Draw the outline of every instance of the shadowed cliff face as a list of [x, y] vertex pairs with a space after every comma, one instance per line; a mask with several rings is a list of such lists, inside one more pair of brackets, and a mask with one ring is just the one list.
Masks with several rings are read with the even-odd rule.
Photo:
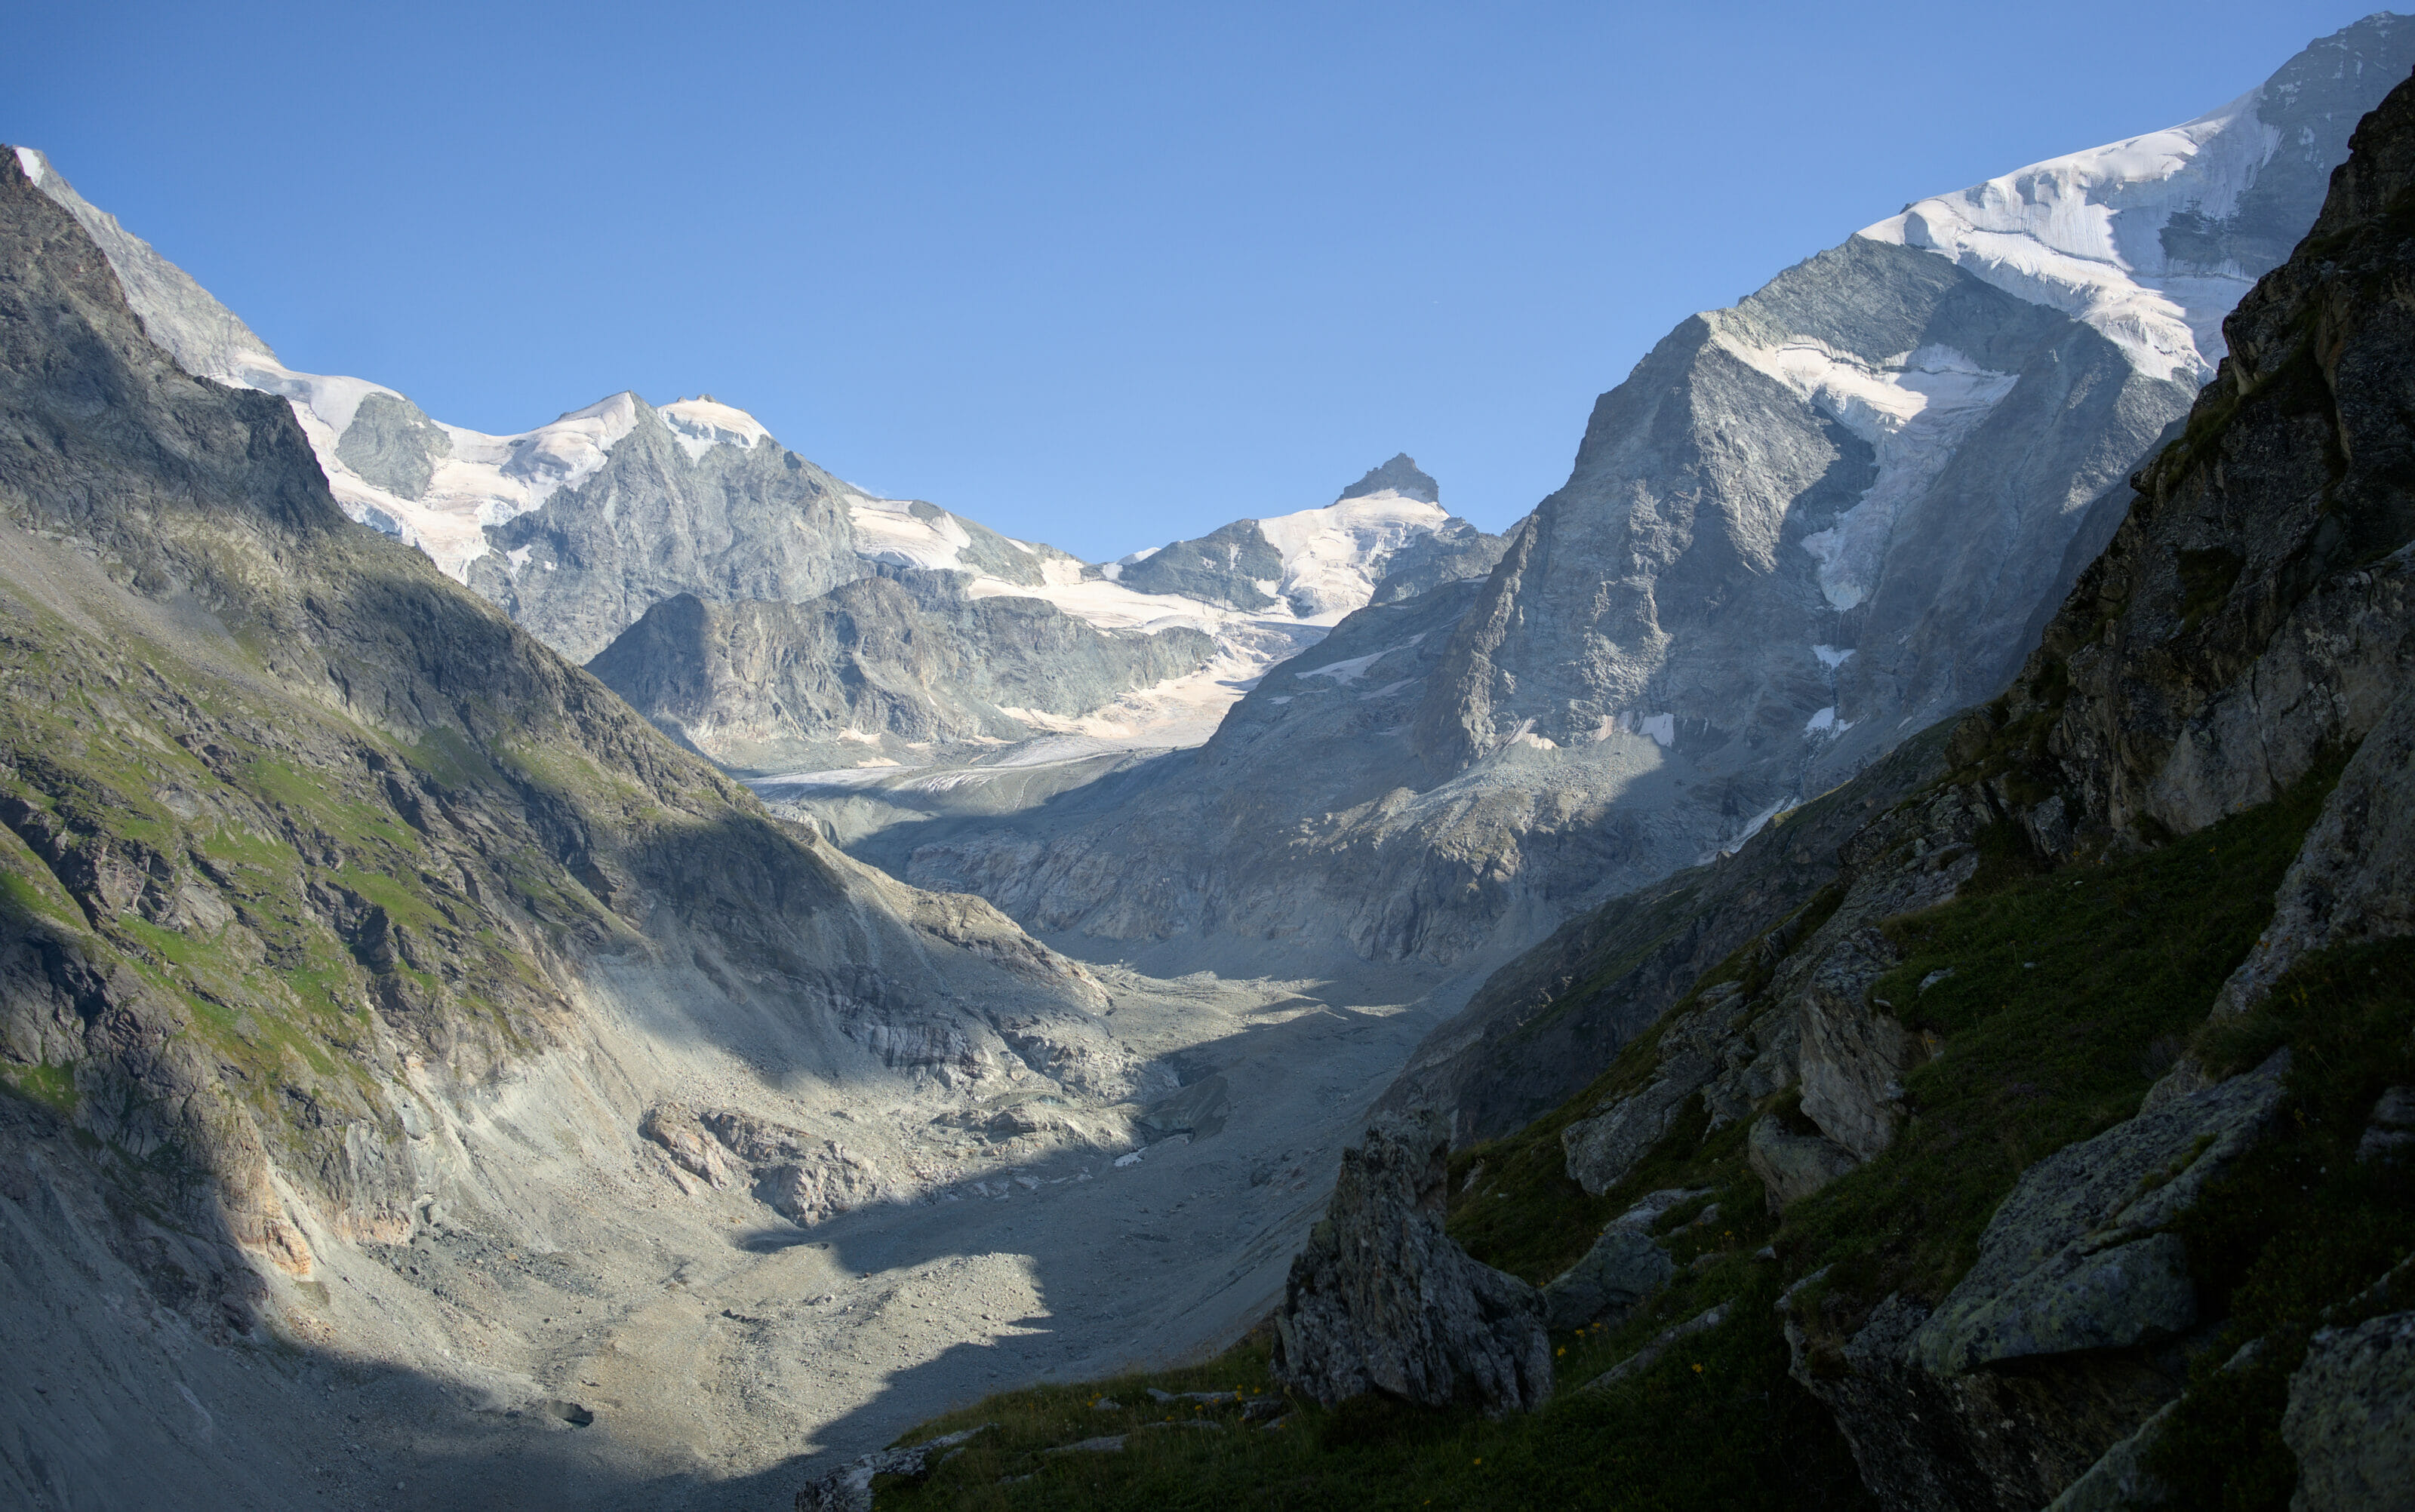
[[2415, 167], [2403, 87], [2359, 128], [2359, 155], [2336, 175], [2322, 215], [2288, 263], [2262, 280], [2225, 324], [2230, 353], [2190, 412], [2182, 435], [2138, 477], [2138, 498], [2107, 551], [2085, 573], [2008, 693], [1969, 731], [1967, 756], [2012, 764], [1999, 786], [2018, 801], [2037, 843], [2055, 854], [2192, 831], [2288, 787], [2327, 754], [2358, 742], [2407, 687], [2407, 543], [2415, 537], [2415, 363], [2403, 253]]

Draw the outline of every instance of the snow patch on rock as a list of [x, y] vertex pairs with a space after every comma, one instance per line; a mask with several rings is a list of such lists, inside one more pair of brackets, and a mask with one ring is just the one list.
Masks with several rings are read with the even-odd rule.
[[1387, 489], [1325, 506], [1257, 521], [1260, 532], [1282, 560], [1284, 570], [1279, 583], [1261, 590], [1307, 607], [1306, 618], [1335, 618], [1365, 606], [1371, 600], [1387, 558], [1440, 529], [1451, 517], [1442, 506]]
[[1816, 559], [1822, 591], [1836, 609], [1852, 608], [1875, 587], [1898, 512], [1929, 489], [1959, 446], [2018, 382], [2015, 375], [1986, 369], [1958, 351], [1934, 343], [1875, 364], [1806, 336], [1767, 347], [1750, 342], [1722, 323], [1713, 340], [1719, 349], [1781, 383], [1876, 449], [1879, 474], [1858, 502], [1828, 528], [1805, 538], [1801, 546]]
[[2027, 166], [1956, 193], [1925, 199], [1859, 233], [1867, 238], [1932, 251], [1999, 289], [2080, 319], [2122, 348], [2143, 372], [2194, 385], [2206, 380], [2224, 352], [2219, 324], [2254, 281], [2242, 269], [2178, 269], [2169, 265], [2158, 233], [2177, 212], [2226, 217], [2281, 143], [2281, 132], [2258, 117], [2260, 87], [2190, 123]]
[[223, 380], [286, 397], [309, 441], [338, 502], [352, 518], [377, 526], [425, 551], [446, 575], [462, 580], [470, 563], [488, 550], [483, 530], [539, 507], [559, 489], [575, 487], [601, 469], [611, 448], [636, 427], [637, 400], [631, 393], [616, 395], [527, 432], [499, 436], [434, 422], [451, 442], [451, 455], [434, 461], [429, 485], [417, 499], [407, 499], [367, 480], [338, 456], [338, 446], [365, 399], [373, 392], [409, 402], [392, 389], [357, 378], [303, 373], [286, 367], [263, 352], [243, 353]]

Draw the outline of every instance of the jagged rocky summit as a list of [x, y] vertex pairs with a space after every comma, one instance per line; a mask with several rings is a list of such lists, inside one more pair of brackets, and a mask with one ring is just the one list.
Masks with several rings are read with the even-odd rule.
[[1528, 945], [1574, 911], [1735, 846], [1773, 815], [1845, 780], [1917, 730], [2000, 690], [2125, 509], [2128, 475], [2176, 423], [2221, 353], [2220, 319], [2302, 232], [2354, 123], [2415, 60], [2415, 26], [2378, 15], [2314, 44], [2249, 95], [2182, 127], [2049, 161], [1912, 207], [1787, 271], [1735, 307], [1686, 320], [1595, 406], [1568, 483], [1510, 532], [1507, 553], [1487, 577], [1360, 609], [1315, 647], [1268, 673], [1193, 757], [1161, 765], [1117, 805], [935, 836], [910, 858], [912, 878], [979, 891], [1025, 921], [1118, 939], [1212, 938], [1337, 944], [1370, 959], [1462, 963]]

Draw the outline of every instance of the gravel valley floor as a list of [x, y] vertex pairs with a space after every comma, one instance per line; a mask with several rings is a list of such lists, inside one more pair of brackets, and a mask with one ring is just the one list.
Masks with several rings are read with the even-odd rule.
[[[66, 1417], [103, 1445], [157, 1446], [224, 1478], [222, 1489], [176, 1505], [486, 1507], [785, 1509], [818, 1455], [862, 1453], [944, 1409], [1023, 1382], [1102, 1376], [1127, 1365], [1173, 1362], [1220, 1347], [1267, 1310], [1328, 1192], [1338, 1152], [1439, 1010], [1432, 979], [1369, 968], [1336, 981], [1147, 977], [1109, 963], [1091, 964], [1114, 997], [1117, 1036], [1196, 1081], [1221, 1074], [1230, 1100], [1214, 1132], [1164, 1138], [1131, 1153], [1061, 1151], [1017, 1167], [972, 1163], [922, 1202], [864, 1208], [802, 1229], [739, 1190], [675, 1181], [665, 1162], [548, 1164], [567, 1225], [546, 1252], [497, 1241], [470, 1215], [405, 1245], [325, 1249], [314, 1285], [342, 1289], [321, 1347], [271, 1355], [209, 1346], [168, 1314], [137, 1315], [108, 1299], [134, 1294], [69, 1222], [0, 1235], [9, 1258], [0, 1337], [12, 1360], [60, 1362], [21, 1372], [0, 1393]], [[687, 1047], [698, 1100], [749, 1074], [741, 1061]], [[100, 1302], [50, 1310], [34, 1299], [74, 1294], [41, 1278], [62, 1265], [85, 1271]]]

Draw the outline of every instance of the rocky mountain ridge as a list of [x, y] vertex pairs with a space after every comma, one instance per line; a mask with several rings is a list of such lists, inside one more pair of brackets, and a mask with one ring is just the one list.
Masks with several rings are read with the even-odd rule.
[[2124, 480], [2187, 410], [2221, 316], [2288, 243], [2274, 217], [2311, 207], [2353, 121], [2415, 62], [2415, 28], [2383, 14], [2315, 43], [2252, 94], [2187, 126], [2053, 161], [1918, 206], [1785, 272], [1734, 307], [1688, 318], [1596, 405], [1568, 484], [1511, 531], [1506, 554], [1481, 584], [1366, 607], [1256, 686], [1195, 755], [1159, 764], [1118, 803], [984, 825], [954, 818], [894, 839], [915, 881], [980, 891], [1028, 924], [1124, 941], [1320, 942], [1374, 959], [1463, 963], [1522, 948], [1582, 908], [1734, 847], [1772, 816], [1841, 783], [1915, 731], [1997, 692], [2126, 506]]
[[[415, 546], [574, 663], [594, 660], [655, 606], [686, 594], [767, 626], [794, 619], [771, 606], [810, 606], [846, 584], [877, 576], [929, 574], [909, 598], [950, 601], [940, 619], [870, 625], [874, 642], [950, 635], [941, 623], [988, 629], [912, 666], [859, 646], [857, 659], [886, 695], [766, 701], [755, 684], [696, 662], [634, 669], [667, 644], [657, 626], [614, 659], [631, 676], [623, 694], [679, 683], [687, 696], [639, 710], [714, 760], [763, 769], [848, 768], [869, 760], [945, 766], [950, 743], [1024, 741], [1082, 719], [1132, 745], [1196, 743], [1243, 686], [1380, 591], [1391, 598], [1489, 569], [1499, 542], [1440, 509], [1435, 484], [1403, 456], [1372, 470], [1330, 507], [1228, 526], [1215, 537], [1218, 572], [1180, 575], [1174, 567], [1208, 548], [1182, 542], [1100, 567], [1042, 544], [1017, 542], [925, 502], [875, 497], [780, 446], [752, 416], [708, 395], [655, 406], [622, 392], [520, 435], [491, 436], [433, 420], [404, 396], [367, 381], [294, 371], [195, 281], [82, 197], [38, 151], [18, 148], [21, 169], [100, 244], [147, 328], [189, 373], [287, 397], [340, 504], [351, 516]], [[1030, 672], [1023, 703], [951, 681], [948, 670], [998, 646], [999, 616], [978, 606], [992, 598], [1026, 599], [1011, 654]], [[805, 617], [828, 623], [909, 600], [857, 592], [852, 603], [824, 603]]]
[[[1986, 1054], [1983, 1030], [1958, 1046], [1951, 966], [1935, 964], [1947, 906], [2005, 888], [2085, 889], [2138, 855], [2221, 851], [2191, 843], [2295, 806], [2255, 934], [2190, 966], [2198, 986], [2179, 1007], [2205, 1027], [2132, 1111], [2027, 1165], [1938, 1290], [1852, 1254], [1854, 1245], [1782, 1218], [1772, 1255], [1799, 1280], [1781, 1307], [1796, 1383], [1830, 1410], [1881, 1505], [1909, 1508], [2164, 1505], [2172, 1476], [2243, 1474], [2243, 1464], [2185, 1468], [2172, 1458], [2195, 1403], [2234, 1352], [2284, 1351], [2257, 1412], [2343, 1424], [2339, 1391], [2362, 1392], [2372, 1414], [2354, 1427], [2288, 1434], [2296, 1475], [2362, 1506], [2414, 1483], [2398, 1432], [2415, 1381], [2368, 1361], [2339, 1380], [2301, 1321], [2260, 1339], [2214, 1327], [2215, 1276], [2242, 1265], [2264, 1236], [2221, 1231], [2243, 1254], [2206, 1249], [2205, 1211], [2223, 1207], [2292, 1107], [2300, 1127], [2333, 1096], [2386, 1212], [2391, 1095], [2373, 1092], [2404, 1069], [2405, 1046], [2368, 1041], [2361, 1062], [2332, 1057], [2311, 1084], [2283, 1048], [2244, 1050], [2235, 1036], [2286, 981], [2336, 998], [2316, 964], [2410, 937], [2403, 896], [2415, 776], [2407, 672], [2415, 612], [2397, 579], [2415, 543], [2415, 387], [2402, 296], [2415, 211], [2415, 83], [2401, 84], [2360, 127], [2321, 213], [2289, 261], [2258, 281], [2225, 323], [2227, 353], [2179, 435], [2141, 472], [2121, 529], [2075, 586], [2005, 696], [1955, 726], [1923, 786], [1847, 839], [1824, 899], [1773, 898], [1762, 941], [1703, 976], [1658, 1026], [1619, 1090], [1555, 1123], [1567, 1180], [1595, 1197], [1627, 1190], [1656, 1149], [1748, 1122], [1743, 1155], [1775, 1212], [1787, 1215], [1890, 1154], [1942, 1106], [1956, 1057]], [[2405, 1233], [2365, 1246], [2370, 1270], [2322, 1299], [2325, 1321], [2384, 1310]], [[2370, 956], [2383, 999], [2407, 1007], [2399, 956]], [[1876, 798], [1885, 786], [1865, 776], [1838, 796]], [[1783, 829], [1747, 849], [1766, 853], [1798, 843]], [[2027, 953], [2092, 942], [2030, 936]]]

